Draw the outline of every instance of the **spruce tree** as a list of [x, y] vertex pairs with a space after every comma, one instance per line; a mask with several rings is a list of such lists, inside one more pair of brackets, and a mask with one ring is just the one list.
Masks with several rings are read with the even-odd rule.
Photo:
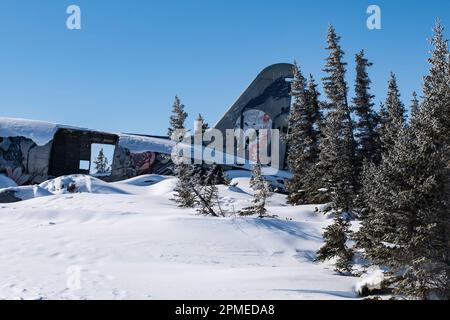
[[289, 118], [289, 127], [285, 138], [288, 149], [288, 156], [287, 161], [289, 170], [294, 174], [293, 178], [286, 183], [289, 195], [287, 200], [293, 204], [298, 204], [304, 201], [303, 179], [306, 171], [306, 164], [308, 156], [305, 152], [306, 145], [312, 141], [307, 141], [307, 134], [312, 128], [312, 123], [309, 122], [307, 114], [308, 104], [307, 97], [306, 80], [296, 62], [295, 61], [293, 70], [294, 78], [291, 84], [291, 94], [293, 101], [290, 111]]
[[420, 101], [419, 101], [417, 93], [414, 91], [412, 95], [411, 106], [410, 124], [412, 124], [412, 119], [414, 119], [418, 117], [418, 113], [420, 108]]
[[303, 152], [307, 143], [305, 138], [308, 124], [306, 120], [307, 98], [306, 80], [296, 62], [294, 62], [293, 73], [294, 77], [291, 84], [291, 94], [293, 101], [290, 111], [288, 122], [288, 131], [285, 137], [285, 140], [288, 147], [287, 152], [287, 161], [288, 167], [294, 177], [285, 183], [288, 193], [288, 202], [292, 204], [300, 204], [304, 195], [302, 181], [305, 171], [305, 164]]
[[94, 160], [96, 174], [105, 174], [109, 172], [110, 171], [109, 162], [109, 161], [105, 155], [104, 152], [103, 148], [101, 148], [97, 157], [96, 160]]
[[177, 181], [176, 185], [174, 189], [174, 198], [173, 200], [177, 203], [179, 207], [186, 208], [193, 208], [196, 203], [197, 196], [193, 188], [196, 182], [195, 179], [195, 173], [194, 166], [190, 164], [184, 163], [180, 163], [174, 166], [175, 173], [176, 178], [177, 176]]
[[[388, 254], [389, 249], [380, 244], [389, 232], [395, 232], [392, 217], [387, 210], [379, 208], [378, 205], [382, 203], [390, 203], [391, 199], [388, 190], [395, 190], [398, 177], [392, 176], [392, 180], [385, 177], [380, 171], [386, 164], [386, 159], [389, 152], [392, 152], [393, 146], [399, 141], [403, 141], [403, 148], [410, 146], [407, 137], [407, 133], [405, 125], [405, 109], [403, 104], [400, 99], [400, 94], [395, 75], [391, 73], [386, 101], [380, 106], [380, 124], [378, 131], [380, 138], [380, 149], [384, 163], [379, 166], [377, 162], [367, 163], [363, 164], [363, 172], [360, 179], [362, 186], [358, 204], [360, 208], [360, 217], [362, 220], [362, 228], [355, 236], [357, 246], [365, 249], [367, 256], [377, 263], [380, 263]], [[404, 150], [399, 153], [405, 152]]]
[[[378, 132], [378, 136], [380, 136], [381, 132], [381, 128], [385, 126], [389, 118], [389, 115], [385, 105], [382, 101], [380, 104], [379, 110], [380, 108], [379, 115], [379, 123]], [[381, 149], [381, 144], [380, 146]], [[381, 143], [381, 141], [379, 142]]]
[[424, 299], [438, 298], [450, 299], [450, 250], [449, 246], [450, 214], [450, 124], [448, 116], [450, 112], [450, 95], [449, 54], [447, 41], [444, 40], [442, 25], [438, 22], [434, 30], [435, 34], [431, 42], [433, 47], [429, 61], [431, 66], [429, 73], [424, 79], [423, 89], [424, 95], [421, 106], [413, 118], [410, 127], [400, 127], [392, 146], [384, 156], [381, 165], [377, 167], [373, 166], [368, 172], [365, 189], [369, 206], [368, 214], [363, 220], [359, 235], [367, 241], [363, 242], [367, 256], [375, 263], [389, 266], [392, 275], [399, 277], [396, 287], [399, 292], [408, 296]]
[[[173, 171], [177, 181], [174, 191], [174, 200], [180, 207], [187, 208], [191, 208], [195, 206], [197, 196], [192, 187], [196, 183], [195, 178], [195, 167], [188, 161], [181, 156], [178, 156], [173, 166]], [[172, 114], [170, 118], [170, 126], [168, 130], [168, 134], [171, 139], [179, 143], [184, 138], [181, 136], [172, 136], [176, 131], [185, 129], [185, 121], [187, 117], [187, 113], [184, 111], [184, 107], [177, 95], [175, 98], [172, 108]]]
[[321, 108], [321, 103], [319, 98], [321, 94], [317, 88], [318, 86], [312, 74], [310, 74], [309, 77], [307, 95], [308, 100], [308, 104], [311, 115], [311, 122], [313, 123], [312, 148], [312, 157], [316, 162], [318, 159], [318, 155], [320, 151], [319, 147], [321, 135], [321, 131], [322, 121], [323, 120]]
[[424, 78], [423, 91], [423, 102], [413, 121], [412, 134], [414, 138], [414, 146], [409, 156], [412, 174], [409, 179], [415, 182], [408, 191], [412, 194], [411, 199], [412, 203], [411, 218], [408, 225], [411, 238], [408, 249], [411, 262], [400, 288], [406, 293], [428, 299], [433, 298], [450, 299], [450, 118], [450, 65], [448, 41], [444, 37], [444, 28], [439, 20], [434, 27], [434, 35], [431, 40], [432, 50], [429, 60], [431, 67], [428, 75]]
[[307, 94], [309, 110], [311, 110], [313, 127], [313, 134], [311, 140], [312, 142], [310, 146], [310, 162], [308, 168], [303, 175], [303, 188], [305, 191], [305, 203], [324, 203], [325, 199], [320, 190], [322, 186], [321, 180], [317, 178], [318, 176], [317, 170], [319, 161], [320, 149], [320, 145], [322, 137], [323, 116], [322, 113], [322, 103], [319, 99], [320, 95], [315, 80], [311, 74], [310, 75]]
[[378, 120], [378, 115], [373, 109], [374, 105], [373, 101], [374, 95], [370, 94], [370, 87], [371, 81], [367, 72], [367, 68], [373, 65], [365, 57], [363, 49], [361, 52], [356, 55], [356, 71], [355, 92], [355, 96], [353, 99], [353, 110], [357, 116], [357, 120], [355, 124], [355, 137], [357, 145], [357, 155], [360, 168], [365, 161], [369, 162], [378, 163], [380, 159], [379, 141], [377, 132]]
[[402, 179], [407, 179], [404, 174], [400, 175], [398, 167], [391, 160], [387, 160], [388, 157], [396, 159], [407, 153], [411, 146], [406, 134], [406, 129], [402, 129], [398, 137], [396, 143], [399, 145], [404, 142], [401, 149], [392, 150], [384, 156], [382, 162], [378, 165], [371, 163], [366, 165], [363, 175], [363, 180], [362, 195], [364, 199], [365, 208], [361, 217], [361, 227], [354, 237], [357, 247], [361, 248], [365, 250], [365, 254], [373, 263], [383, 265], [388, 264], [389, 257], [392, 256], [395, 248], [393, 239], [396, 235], [396, 225], [394, 212], [398, 212], [395, 203], [401, 190], [398, 189], [398, 182]]
[[356, 191], [356, 183], [357, 179], [356, 174], [355, 143], [353, 133], [353, 126], [350, 110], [347, 99], [347, 84], [345, 80], [346, 65], [343, 61], [343, 57], [344, 53], [339, 45], [340, 39], [331, 25], [328, 30], [328, 35], [327, 40], [328, 44], [327, 49], [329, 53], [324, 70], [327, 74], [323, 79], [324, 90], [328, 99], [323, 105], [327, 112], [324, 119], [320, 149], [319, 162], [317, 168], [317, 174], [322, 180], [323, 187], [328, 191], [329, 200], [333, 201], [333, 208], [337, 211], [350, 213], [353, 208]]
[[405, 125], [406, 119], [406, 111], [404, 105], [401, 100], [396, 77], [394, 73], [391, 73], [388, 85], [388, 91], [386, 100], [384, 104], [384, 109], [380, 116], [382, 116], [380, 130], [379, 132], [381, 141], [381, 148], [383, 153], [387, 152], [394, 144], [398, 137], [401, 130]]
[[213, 216], [218, 216], [216, 208], [217, 206], [220, 210], [218, 189], [217, 185], [220, 177], [221, 168], [217, 165], [213, 165], [206, 167], [202, 165], [195, 165], [184, 163], [180, 163], [175, 166], [176, 170], [177, 182], [174, 192], [174, 201], [178, 203], [179, 207], [190, 208], [196, 207], [198, 212], [205, 215], [209, 214]]
[[352, 265], [353, 253], [352, 249], [348, 248], [347, 243], [348, 238], [351, 236], [350, 223], [338, 215], [335, 218], [333, 223], [325, 229], [324, 235], [325, 243], [317, 253], [316, 261], [323, 262], [334, 258], [336, 259], [335, 266], [335, 271], [342, 273], [348, 273], [352, 271]]
[[172, 114], [170, 117], [170, 126], [168, 129], [168, 136], [173, 140], [179, 142], [183, 138], [182, 136], [172, 137], [172, 134], [177, 130], [184, 130], [185, 128], [185, 121], [188, 115], [184, 110], [185, 106], [183, 105], [177, 95], [175, 98], [172, 108]]
[[295, 62], [293, 71], [294, 77], [291, 86], [291, 95], [293, 99], [289, 117], [289, 129], [285, 139], [288, 146], [288, 166], [294, 177], [286, 182], [288, 193], [288, 202], [295, 205], [305, 203], [311, 195], [315, 187], [311, 184], [312, 180], [308, 176], [318, 160], [319, 146], [321, 113], [318, 99], [319, 95], [314, 79], [310, 76], [309, 84], [304, 78], [299, 67]]
[[199, 114], [196, 120], [195, 128], [194, 129], [194, 133], [197, 134], [204, 134], [205, 131], [209, 129], [209, 127], [208, 123], [206, 123], [202, 115], [200, 114]]
[[252, 167], [250, 182], [249, 184], [252, 189], [255, 190], [259, 190], [262, 186], [263, 180], [262, 175], [262, 171], [261, 164], [258, 162], [256, 162]]
[[294, 77], [291, 84], [291, 95], [293, 100], [290, 111], [288, 122], [288, 131], [285, 138], [288, 145], [289, 145], [288, 166], [291, 171], [294, 171], [296, 166], [296, 160], [293, 153], [296, 152], [298, 148], [302, 149], [302, 143], [304, 143], [302, 134], [305, 130], [304, 127], [307, 126], [303, 118], [305, 116], [307, 107], [307, 82], [296, 62], [294, 62], [293, 73]]
[[193, 191], [197, 196], [198, 212], [205, 215], [209, 214], [213, 216], [218, 216], [215, 209], [216, 206], [219, 206], [219, 193], [218, 188], [216, 185], [216, 181], [217, 177], [216, 172], [216, 166], [214, 165], [206, 169], [205, 173], [199, 173], [202, 171], [197, 171], [191, 187]]
[[213, 179], [213, 183], [216, 185], [221, 185], [219, 184], [228, 185], [230, 184], [230, 181], [226, 175], [224, 168], [220, 165], [213, 164], [212, 171]]
[[264, 178], [262, 174], [261, 167], [260, 163], [258, 161], [252, 168], [252, 176], [250, 181], [250, 185], [255, 192], [253, 198], [252, 205], [241, 210], [239, 214], [244, 216], [257, 214], [261, 218], [267, 215], [266, 201], [272, 194], [271, 190], [270, 185]]

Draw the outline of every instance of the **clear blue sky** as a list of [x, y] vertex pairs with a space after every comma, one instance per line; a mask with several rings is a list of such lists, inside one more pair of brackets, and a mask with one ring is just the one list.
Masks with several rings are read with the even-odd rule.
[[[421, 79], [427, 70], [428, 39], [436, 17], [441, 17], [450, 37], [450, 2], [442, 0], [412, 1], [321, 0], [315, 1], [291, 0], [122, 0], [44, 0], [0, 0], [0, 115], [44, 120], [92, 128], [121, 132], [164, 134], [174, 94], [178, 94], [186, 105], [190, 123], [200, 111], [211, 125], [219, 118], [264, 67], [273, 63], [299, 61], [305, 73], [312, 73], [319, 79], [322, 75], [326, 30], [329, 23], [333, 24], [342, 38], [342, 45], [349, 65], [348, 82], [353, 83], [354, 54], [363, 48], [374, 65], [370, 72], [373, 82], [373, 92], [379, 101], [384, 99], [388, 77], [391, 70], [397, 73], [404, 101], [409, 104], [411, 91], [421, 89]], [[66, 7], [71, 4], [78, 4], [82, 11], [82, 31], [69, 31], [66, 27]], [[382, 30], [371, 31], [366, 28], [366, 10], [369, 4], [378, 4], [382, 10]]]

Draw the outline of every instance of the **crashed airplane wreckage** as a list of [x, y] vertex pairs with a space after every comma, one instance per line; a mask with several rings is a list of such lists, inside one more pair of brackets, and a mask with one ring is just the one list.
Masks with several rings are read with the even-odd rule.
[[[172, 162], [170, 158], [174, 142], [165, 137], [131, 134], [118, 134], [30, 120], [4, 118], [0, 118], [0, 175], [6, 176], [18, 185], [26, 185], [37, 184], [59, 176], [75, 174], [92, 174], [93, 161], [94, 145], [110, 146], [112, 150], [112, 162], [107, 174], [101, 175], [102, 180], [109, 182], [122, 180], [145, 174], [157, 174], [168, 175], [172, 174]], [[275, 64], [263, 70], [214, 127], [226, 135], [226, 129], [269, 129], [277, 129], [281, 132], [287, 132], [288, 118], [291, 102], [289, 81], [292, 77], [292, 64]], [[285, 170], [286, 146], [282, 140], [279, 145], [279, 164], [275, 175], [282, 179], [289, 175]], [[226, 163], [229, 169], [250, 169], [248, 165]]]
[[93, 145], [110, 146], [114, 148], [112, 163], [108, 174], [101, 177], [104, 181], [117, 181], [148, 173], [171, 174], [169, 159], [162, 156], [171, 153], [173, 142], [167, 139], [147, 137], [123, 134], [116, 134], [29, 120], [0, 118], [0, 174], [6, 175], [11, 178], [19, 185], [40, 183], [52, 178], [72, 174], [91, 174]]

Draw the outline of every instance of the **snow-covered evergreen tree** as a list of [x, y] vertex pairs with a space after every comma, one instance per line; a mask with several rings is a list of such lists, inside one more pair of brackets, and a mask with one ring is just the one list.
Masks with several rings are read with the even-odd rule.
[[450, 85], [448, 43], [444, 39], [442, 26], [438, 21], [432, 41], [433, 49], [429, 61], [431, 65], [429, 73], [424, 79], [423, 91], [424, 95], [420, 108], [413, 118], [409, 128], [401, 127], [398, 132], [391, 148], [384, 156], [380, 167], [372, 166], [367, 175], [365, 190], [370, 210], [364, 218], [357, 238], [365, 239], [362, 243], [368, 257], [375, 263], [388, 266], [392, 274], [399, 277], [397, 285], [399, 292], [409, 296], [424, 299], [437, 298], [450, 299], [450, 245], [449, 241], [450, 219], [450, 123], [448, 115], [450, 114]]
[[218, 207], [220, 211], [218, 189], [217, 184], [222, 183], [220, 179], [224, 179], [221, 174], [223, 171], [219, 166], [215, 165], [208, 166], [185, 164], [187, 163], [180, 163], [175, 166], [176, 170], [177, 182], [174, 192], [174, 201], [178, 203], [179, 207], [190, 208], [196, 207], [198, 212], [202, 214], [209, 214], [213, 216], [219, 216], [215, 209]]
[[196, 170], [196, 174], [198, 175], [200, 183], [202, 184], [206, 182], [207, 183], [211, 183], [216, 185], [225, 184], [223, 185], [228, 185], [229, 184], [229, 180], [224, 170], [223, 166], [215, 164], [210, 165], [204, 164], [200, 166], [197, 166]]
[[318, 159], [318, 155], [320, 151], [319, 147], [321, 135], [321, 129], [323, 117], [321, 107], [321, 103], [319, 98], [321, 94], [317, 88], [318, 86], [312, 74], [310, 74], [309, 77], [307, 94], [309, 109], [311, 113], [311, 119], [314, 124], [313, 129], [314, 134], [312, 139], [315, 143], [311, 144], [314, 146], [312, 153], [315, 156], [312, 158]]
[[420, 107], [420, 102], [417, 93], [414, 91], [412, 94], [411, 106], [410, 123], [411, 125], [412, 123], [412, 119], [417, 118]]
[[305, 203], [322, 203], [326, 202], [326, 195], [321, 192], [323, 185], [321, 179], [318, 179], [319, 174], [317, 173], [320, 153], [320, 147], [322, 136], [323, 120], [322, 107], [322, 103], [319, 99], [320, 95], [315, 80], [311, 74], [308, 83], [308, 103], [310, 110], [312, 110], [313, 117], [312, 117], [314, 125], [313, 127], [314, 133], [311, 146], [311, 161], [310, 165], [303, 176], [303, 190], [305, 190]]
[[384, 106], [381, 113], [381, 125], [379, 131], [381, 142], [382, 153], [387, 152], [394, 144], [398, 137], [401, 130], [405, 125], [406, 119], [406, 111], [404, 105], [401, 100], [396, 77], [394, 73], [391, 73], [388, 85], [388, 91], [386, 100], [383, 106]]
[[[195, 166], [185, 159], [179, 154], [173, 166], [173, 171], [176, 178], [177, 176], [177, 182], [174, 191], [174, 201], [178, 203], [179, 207], [190, 208], [194, 207], [196, 203], [196, 198], [197, 196], [193, 189], [193, 185], [196, 185]], [[170, 118], [170, 126], [168, 130], [168, 134], [171, 139], [178, 142], [182, 140], [183, 136], [172, 136], [176, 130], [185, 130], [185, 121], [187, 117], [187, 113], [184, 111], [184, 107], [177, 95], [175, 98], [174, 103], [172, 107], [172, 114]]]
[[308, 187], [306, 184], [306, 176], [312, 167], [317, 162], [318, 152], [318, 142], [319, 138], [318, 123], [320, 119], [320, 111], [318, 101], [318, 93], [313, 78], [308, 86], [308, 84], [296, 62], [293, 69], [294, 77], [291, 86], [291, 93], [293, 100], [289, 116], [289, 129], [285, 139], [288, 146], [288, 167], [294, 176], [291, 180], [287, 181], [288, 199], [290, 203], [295, 204], [305, 203], [307, 196], [305, 191]]
[[266, 205], [266, 201], [272, 194], [271, 190], [270, 185], [264, 178], [262, 174], [261, 167], [259, 162], [252, 166], [252, 175], [250, 185], [255, 192], [253, 199], [253, 205], [245, 208], [240, 211], [239, 210], [239, 214], [244, 216], [247, 215], [253, 215], [257, 214], [261, 218], [265, 217], [267, 212]]
[[373, 109], [374, 105], [373, 101], [374, 95], [370, 94], [370, 86], [371, 82], [366, 69], [373, 65], [365, 58], [364, 49], [356, 55], [356, 71], [355, 92], [355, 96], [353, 99], [353, 110], [357, 116], [357, 120], [355, 124], [355, 137], [357, 144], [357, 155], [360, 167], [364, 161], [378, 163], [381, 157], [379, 147], [379, 140], [377, 131], [378, 121], [378, 115]]
[[409, 233], [410, 239], [405, 244], [411, 262], [400, 287], [403, 292], [426, 299], [435, 298], [450, 299], [450, 118], [450, 65], [448, 41], [444, 37], [444, 28], [439, 20], [434, 27], [434, 35], [431, 42], [433, 48], [429, 60], [431, 67], [428, 75], [424, 78], [423, 91], [423, 102], [412, 122], [412, 132], [414, 145], [410, 152], [406, 168], [412, 171], [408, 181], [408, 188], [403, 187], [407, 194], [411, 194], [410, 204], [411, 206], [409, 223], [404, 227]]
[[322, 262], [333, 259], [336, 259], [335, 266], [335, 270], [340, 273], [348, 273], [352, 271], [352, 265], [353, 253], [352, 249], [347, 246], [347, 241], [351, 235], [350, 227], [350, 223], [341, 217], [340, 216], [336, 216], [333, 223], [325, 229], [325, 231], [323, 235], [326, 243], [321, 247], [317, 253], [316, 261]]
[[[365, 249], [365, 254], [374, 264], [387, 264], [387, 260], [392, 254], [394, 246], [391, 246], [396, 230], [396, 226], [394, 214], [395, 202], [400, 190], [397, 189], [398, 183], [405, 175], [397, 175], [398, 168], [394, 168], [393, 162], [387, 163], [387, 157], [396, 158], [406, 153], [410, 145], [406, 135], [406, 129], [402, 129], [401, 134], [398, 138], [398, 143], [405, 142], [402, 150], [391, 150], [383, 159], [380, 165], [376, 165], [372, 163], [366, 165], [363, 175], [362, 195], [364, 199], [365, 208], [361, 216], [361, 227], [354, 237], [357, 247]], [[390, 175], [389, 170], [392, 170]]]
[[263, 181], [264, 181], [262, 177], [262, 171], [261, 164], [258, 162], [256, 162], [252, 167], [252, 169], [249, 186], [254, 190], [257, 190], [261, 188], [262, 186]]
[[218, 215], [214, 207], [219, 206], [219, 193], [217, 185], [216, 187], [217, 177], [217, 166], [214, 165], [207, 168], [205, 172], [198, 174], [202, 171], [197, 171], [196, 178], [194, 178], [194, 182], [191, 187], [197, 197], [197, 201], [198, 207], [197, 211], [202, 214], [209, 214], [213, 216], [218, 216]]
[[96, 174], [98, 174], [100, 175], [108, 173], [110, 171], [109, 162], [109, 161], [105, 155], [104, 152], [103, 148], [101, 148], [96, 159], [94, 161]]
[[303, 203], [310, 198], [310, 192], [314, 191], [314, 187], [311, 184], [312, 180], [307, 177], [317, 162], [319, 150], [320, 127], [319, 123], [321, 118], [320, 108], [318, 98], [317, 86], [311, 75], [309, 83], [305, 79], [296, 63], [293, 70], [294, 76], [291, 87], [291, 94], [293, 98], [293, 103], [291, 107], [289, 118], [289, 129], [285, 139], [288, 146], [288, 166], [294, 177], [286, 182], [288, 193], [288, 201], [292, 204], [298, 204]]
[[206, 123], [202, 115], [200, 113], [196, 119], [194, 131], [194, 134], [203, 134], [209, 127], [208, 123]]
[[195, 207], [197, 195], [194, 191], [193, 187], [196, 183], [195, 176], [195, 169], [193, 165], [185, 163], [180, 163], [174, 166], [175, 176], [177, 177], [177, 181], [176, 185], [174, 189], [174, 198], [173, 200], [177, 203], [179, 207], [187, 208], [191, 208]]
[[[380, 125], [378, 129], [380, 137], [381, 148], [383, 163], [379, 166], [374, 162], [365, 163], [361, 178], [362, 184], [362, 188], [359, 199], [358, 204], [362, 221], [362, 229], [354, 236], [358, 246], [366, 250], [366, 254], [370, 259], [376, 263], [381, 263], [389, 254], [389, 249], [381, 244], [386, 240], [385, 234], [394, 233], [394, 225], [393, 218], [388, 209], [379, 208], [378, 206], [390, 205], [392, 201], [391, 197], [397, 195], [389, 194], [389, 190], [395, 190], [397, 181], [402, 178], [392, 176], [394, 179], [388, 179], [379, 171], [387, 165], [386, 160], [389, 153], [394, 152], [393, 148], [396, 143], [403, 143], [403, 149], [410, 145], [407, 136], [407, 131], [405, 125], [405, 109], [403, 104], [400, 99], [400, 94], [395, 75], [391, 73], [386, 101], [380, 106]], [[397, 150], [394, 156], [402, 157], [402, 153], [407, 152], [404, 150]]]
[[176, 141], [180, 141], [183, 137], [178, 136], [176, 137], [172, 137], [172, 134], [177, 130], [181, 130], [185, 129], [185, 121], [188, 115], [184, 110], [185, 106], [181, 103], [181, 101], [178, 96], [175, 96], [175, 99], [172, 108], [172, 114], [170, 117], [170, 126], [168, 129], [168, 136], [173, 139], [172, 140]]
[[347, 84], [345, 80], [346, 65], [343, 61], [343, 57], [344, 53], [339, 45], [340, 39], [331, 25], [328, 30], [328, 37], [327, 37], [329, 56], [326, 60], [326, 65], [324, 71], [328, 74], [323, 79], [323, 85], [328, 101], [323, 105], [327, 111], [323, 124], [319, 161], [317, 168], [317, 176], [322, 179], [324, 189], [328, 191], [329, 199], [333, 201], [333, 208], [337, 211], [351, 212], [353, 208], [353, 204], [356, 192], [356, 171], [357, 165], [355, 157], [355, 143], [353, 133], [353, 126], [350, 109], [347, 98]]

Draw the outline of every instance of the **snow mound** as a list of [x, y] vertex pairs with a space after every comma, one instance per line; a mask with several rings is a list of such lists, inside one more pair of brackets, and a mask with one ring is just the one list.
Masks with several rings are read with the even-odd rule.
[[57, 195], [61, 194], [76, 193], [85, 193], [108, 194], [129, 194], [123, 190], [94, 177], [86, 175], [68, 175], [49, 180], [40, 184], [40, 187], [52, 193]]
[[376, 267], [370, 267], [366, 273], [361, 276], [361, 280], [355, 285], [355, 290], [359, 295], [363, 296], [372, 291], [377, 290], [381, 290], [383, 287], [383, 282], [385, 279], [384, 272], [380, 268]]
[[17, 184], [11, 179], [4, 175], [1, 175], [0, 173], [0, 189], [13, 187], [17, 187]]
[[172, 193], [175, 187], [176, 183], [176, 179], [174, 178], [168, 178], [164, 180], [163, 180], [158, 183], [153, 185], [148, 188], [148, 193], [152, 195], [157, 196], [168, 195]]
[[0, 203], [16, 202], [42, 197], [54, 195], [46, 190], [36, 185], [32, 186], [13, 187], [0, 190]]
[[[337, 275], [330, 266], [314, 263], [315, 252], [323, 245], [322, 231], [330, 222], [321, 214], [315, 213], [314, 206], [286, 206], [285, 196], [275, 194], [268, 201], [268, 211], [279, 219], [261, 219], [254, 217], [239, 217], [233, 214], [250, 203], [252, 199], [248, 178], [236, 178], [239, 186], [218, 185], [221, 206], [230, 216], [216, 218], [198, 214], [194, 208], [180, 208], [171, 200], [176, 178], [150, 175], [109, 184], [88, 176], [73, 175], [50, 180], [27, 191], [34, 190], [37, 195], [43, 190], [56, 195], [0, 206], [0, 225], [2, 266], [0, 276], [4, 280], [0, 286], [0, 299], [139, 299], [285, 299], [357, 299], [354, 289], [355, 278]], [[65, 280], [72, 267], [79, 268], [83, 285], [79, 288], [68, 288]]]
[[149, 174], [147, 175], [143, 175], [132, 178], [125, 180], [113, 183], [113, 184], [118, 185], [126, 185], [143, 187], [152, 185], [162, 181], [168, 178], [160, 175], [153, 174]]
[[175, 183], [169, 182], [164, 182], [167, 180], [173, 180], [173, 177], [169, 177], [158, 175], [152, 174], [135, 177], [127, 180], [112, 183], [111, 185], [122, 190], [128, 194], [139, 195], [151, 195], [166, 194], [172, 191]]

